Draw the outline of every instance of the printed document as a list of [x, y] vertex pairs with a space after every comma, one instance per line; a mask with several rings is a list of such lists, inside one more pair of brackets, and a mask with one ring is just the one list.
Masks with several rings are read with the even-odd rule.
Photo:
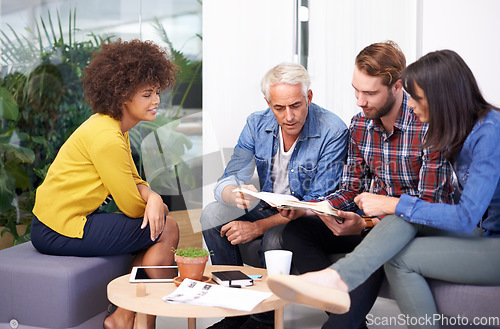
[[212, 284], [205, 283], [189, 279], [184, 279], [177, 289], [170, 294], [162, 298], [165, 302], [206, 306], [220, 307], [245, 311], [249, 312], [262, 301], [272, 296], [272, 292], [265, 292], [240, 288], [233, 288]]

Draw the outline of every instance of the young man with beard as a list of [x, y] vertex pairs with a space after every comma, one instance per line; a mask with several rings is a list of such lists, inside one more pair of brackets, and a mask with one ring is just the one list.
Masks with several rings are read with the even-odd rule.
[[[420, 122], [408, 104], [408, 96], [402, 86], [401, 75], [406, 65], [405, 56], [397, 45], [391, 41], [376, 43], [363, 49], [356, 58], [352, 83], [358, 105], [363, 111], [353, 117], [350, 126], [350, 137], [347, 162], [344, 168], [341, 188], [327, 197], [332, 206], [339, 209], [338, 217], [317, 215], [301, 210], [280, 210], [281, 215], [293, 220], [286, 225], [282, 235], [284, 248], [293, 251], [293, 266], [301, 273], [320, 270], [332, 265], [328, 254], [351, 252], [380, 218], [364, 219], [353, 200], [358, 194], [369, 191], [378, 194], [398, 197], [403, 194], [408, 194], [430, 202], [452, 203], [452, 188], [448, 178], [451, 172], [448, 162], [442, 154], [421, 147], [427, 130], [427, 125]], [[382, 278], [382, 273], [379, 269], [366, 282], [350, 293], [352, 307], [348, 313], [341, 315], [331, 315], [322, 328], [366, 328], [364, 319], [376, 300]]]

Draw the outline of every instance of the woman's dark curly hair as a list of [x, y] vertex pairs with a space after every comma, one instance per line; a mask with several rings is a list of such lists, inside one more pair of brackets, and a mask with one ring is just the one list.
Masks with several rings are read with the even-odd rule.
[[102, 49], [94, 53], [89, 65], [84, 71], [82, 81], [86, 99], [90, 104], [94, 113], [105, 114], [119, 120], [121, 119], [123, 104], [131, 98], [139, 88], [146, 86], [154, 86], [163, 91], [170, 87], [174, 84], [177, 67], [171, 61], [169, 52], [150, 41], [135, 40], [123, 42], [119, 40], [112, 43], [102, 45]]

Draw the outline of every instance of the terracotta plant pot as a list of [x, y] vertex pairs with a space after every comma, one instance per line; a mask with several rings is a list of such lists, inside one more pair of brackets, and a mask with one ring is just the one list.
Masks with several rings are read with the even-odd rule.
[[208, 261], [208, 256], [196, 257], [181, 257], [177, 255], [174, 255], [174, 258], [178, 266], [180, 280], [187, 278], [194, 280], [200, 281], [203, 279], [203, 275], [207, 261]]

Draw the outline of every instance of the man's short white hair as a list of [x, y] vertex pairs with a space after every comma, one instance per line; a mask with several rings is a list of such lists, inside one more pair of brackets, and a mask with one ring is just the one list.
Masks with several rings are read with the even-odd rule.
[[308, 99], [307, 93], [310, 88], [311, 82], [310, 77], [307, 71], [302, 65], [294, 63], [284, 62], [274, 67], [267, 72], [262, 79], [261, 84], [261, 90], [265, 97], [267, 101], [270, 101], [270, 97], [269, 88], [277, 84], [283, 83], [295, 85], [300, 83], [302, 88], [302, 93], [306, 98], [306, 102]]

